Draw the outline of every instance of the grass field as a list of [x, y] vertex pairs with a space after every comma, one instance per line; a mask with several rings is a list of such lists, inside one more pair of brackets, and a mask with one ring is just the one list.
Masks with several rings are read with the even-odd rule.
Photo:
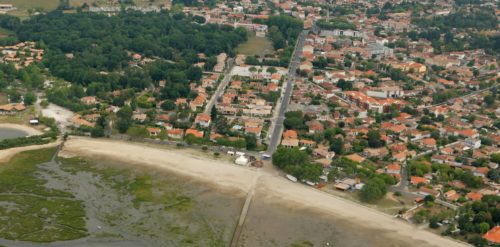
[[271, 54], [274, 50], [272, 44], [272, 42], [268, 39], [264, 37], [258, 37], [254, 35], [248, 38], [247, 42], [244, 43], [239, 45], [236, 49], [238, 53], [251, 56], [255, 55], [262, 56], [266, 55], [267, 54]]
[[[0, 0], [0, 4], [12, 4], [18, 9], [7, 13], [19, 17], [24, 20], [30, 16], [30, 11], [33, 10], [46, 12], [51, 11], [56, 9], [59, 4], [60, 0]], [[71, 6], [75, 7], [79, 7], [86, 3], [90, 6], [94, 4], [101, 6], [109, 6], [109, 0], [69, 0]], [[160, 5], [164, 4], [163, 0], [134, 0], [135, 6]], [[1, 36], [1, 30], [0, 33]]]
[[[0, 38], [6, 37], [14, 35], [14, 33], [12, 31], [1, 28], [0, 29]], [[0, 94], [0, 102], [3, 100], [1, 97], [6, 97]]]
[[16, 155], [8, 162], [4, 164], [0, 164], [0, 226], [0, 237], [5, 239], [38, 242], [51, 242], [55, 241], [77, 239], [86, 236], [87, 232], [85, 228], [85, 211], [83, 205], [80, 201], [74, 199], [70, 193], [45, 187], [46, 181], [38, 175], [39, 169], [38, 164], [50, 161], [55, 152], [54, 148], [23, 152]]
[[[8, 101], [8, 96], [4, 93], [0, 93], [0, 105], [6, 104], [10, 103]], [[2, 31], [2, 29], [0, 29], [0, 34], [5, 34]]]
[[41, 9], [45, 11], [49, 11], [54, 9], [57, 8], [58, 4], [59, 4], [59, 0], [0, 0], [0, 3], [9, 4], [13, 4], [16, 8], [20, 10], [37, 9]]
[[[75, 7], [79, 7], [86, 3], [89, 5], [95, 4], [99, 6], [105, 6], [109, 5], [109, 1], [107, 0], [70, 0], [70, 5]], [[137, 6], [157, 5], [160, 5], [164, 4], [165, 0], [134, 0], [134, 4]]]

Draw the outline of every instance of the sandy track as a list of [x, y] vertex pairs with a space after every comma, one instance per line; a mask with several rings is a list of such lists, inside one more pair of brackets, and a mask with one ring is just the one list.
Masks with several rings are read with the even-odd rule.
[[35, 150], [43, 148], [48, 148], [55, 147], [61, 143], [58, 140], [57, 142], [47, 143], [49, 144], [37, 145], [33, 145], [29, 146], [12, 148], [3, 150], [0, 150], [0, 162], [6, 162], [10, 160], [10, 158], [16, 154], [24, 151]]
[[1, 123], [0, 124], [0, 128], [6, 128], [15, 129], [21, 131], [26, 132], [28, 136], [38, 135], [42, 134], [42, 132], [36, 129], [29, 126], [19, 124]]
[[[78, 137], [72, 137], [66, 142], [63, 150], [60, 154], [64, 156], [71, 156], [75, 155], [91, 157], [102, 156], [128, 162], [142, 164], [147, 166], [165, 169], [183, 175], [195, 178], [218, 186], [223, 189], [235, 190], [245, 193], [249, 191], [254, 183], [253, 179], [256, 174], [254, 170], [238, 167], [227, 162], [214, 160], [207, 157], [200, 157], [186, 151], [165, 149], [137, 144], [106, 140], [100, 140]], [[387, 233], [387, 237], [409, 240], [423, 246], [470, 246], [463, 243], [431, 233], [374, 210], [355, 203], [296, 183], [292, 183], [281, 177], [261, 172], [257, 187], [257, 192], [265, 195], [265, 201], [283, 204], [289, 207], [307, 208], [317, 210], [323, 213], [342, 218], [360, 226], [378, 229]]]

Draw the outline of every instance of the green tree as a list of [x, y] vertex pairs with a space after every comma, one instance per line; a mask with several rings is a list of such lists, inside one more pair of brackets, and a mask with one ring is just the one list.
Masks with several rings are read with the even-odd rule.
[[131, 107], [127, 106], [125, 106], [121, 108], [117, 113], [118, 120], [117, 121], [117, 129], [118, 129], [120, 133], [126, 133], [132, 123], [132, 119], [131, 118], [133, 114]]
[[376, 148], [384, 146], [385, 144], [383, 140], [381, 140], [381, 136], [379, 131], [374, 129], [369, 130], [369, 131], [367, 135], [368, 137], [368, 145], [373, 148]]
[[24, 97], [24, 104], [27, 105], [31, 105], [36, 102], [37, 98], [35, 94], [32, 92], [28, 92]]
[[429, 221], [429, 227], [434, 229], [439, 228], [439, 218], [436, 216], [434, 216], [430, 218]]
[[368, 180], [368, 181], [363, 187], [360, 191], [359, 196], [360, 200], [364, 202], [373, 203], [383, 198], [385, 195], [387, 191], [385, 183], [382, 179], [375, 177]]
[[331, 143], [330, 146], [330, 150], [334, 151], [335, 153], [339, 155], [343, 154], [344, 146], [344, 142], [342, 138], [334, 138]]
[[255, 150], [255, 149], [257, 146], [257, 139], [255, 135], [253, 134], [249, 134], [245, 136], [246, 148], [248, 150]]

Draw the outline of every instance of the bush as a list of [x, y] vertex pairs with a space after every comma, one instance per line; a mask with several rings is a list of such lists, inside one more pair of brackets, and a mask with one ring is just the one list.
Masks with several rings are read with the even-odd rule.
[[429, 223], [429, 227], [434, 229], [439, 228], [439, 223], [438, 225], [439, 219], [435, 216], [434, 216], [430, 218]]
[[51, 138], [50, 134], [43, 134], [43, 135], [24, 137], [16, 138], [12, 139], [8, 139], [0, 141], [0, 150], [16, 147], [20, 147], [34, 145], [40, 145], [49, 143]]
[[91, 137], [97, 138], [98, 137], [103, 137], [105, 133], [104, 134], [104, 130], [101, 126], [97, 126], [93, 128], [92, 127], [91, 133]]

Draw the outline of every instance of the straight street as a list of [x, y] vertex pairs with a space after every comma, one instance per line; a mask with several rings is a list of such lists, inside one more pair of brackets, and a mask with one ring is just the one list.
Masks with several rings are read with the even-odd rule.
[[210, 114], [212, 108], [220, 97], [221, 97], [231, 78], [231, 71], [234, 65], [234, 59], [230, 57], [227, 61], [227, 65], [225, 71], [223, 80], [220, 82], [215, 92], [210, 99], [205, 108], [204, 113], [209, 114]]
[[288, 74], [284, 91], [276, 106], [275, 111], [278, 111], [278, 114], [274, 121], [271, 124], [270, 132], [271, 134], [268, 147], [267, 154], [272, 155], [276, 150], [280, 140], [283, 129], [284, 115], [286, 111], [292, 93], [293, 87], [293, 83], [295, 79], [296, 71], [299, 66], [302, 53], [302, 49], [305, 43], [305, 40], [309, 30], [303, 30], [299, 36], [289, 65]]

